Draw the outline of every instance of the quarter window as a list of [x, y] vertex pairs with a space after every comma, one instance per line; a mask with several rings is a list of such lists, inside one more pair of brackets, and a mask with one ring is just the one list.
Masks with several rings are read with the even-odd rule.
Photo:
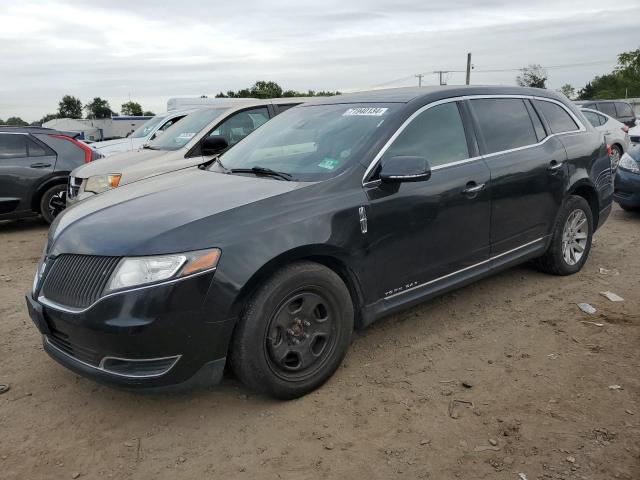
[[420, 156], [427, 159], [431, 167], [447, 164], [469, 158], [469, 152], [461, 116], [456, 102], [449, 102], [429, 108], [413, 119], [384, 154], [382, 159], [398, 156]]
[[600, 117], [599, 115], [592, 112], [586, 111], [582, 112], [587, 119], [591, 124], [592, 126], [596, 127], [600, 126]]
[[534, 103], [536, 107], [544, 117], [549, 125], [552, 133], [558, 133], [574, 131], [578, 129], [577, 125], [566, 110], [557, 104], [547, 101], [535, 100]]
[[0, 159], [4, 158], [27, 157], [27, 149], [26, 136], [18, 134], [0, 134]]
[[39, 145], [35, 142], [29, 138], [28, 143], [28, 153], [30, 157], [35, 157], [48, 155], [44, 148]]
[[495, 99], [476, 99], [470, 101], [479, 124], [487, 149], [488, 154], [535, 144], [538, 142], [532, 120], [522, 99], [516, 98], [499, 98]]

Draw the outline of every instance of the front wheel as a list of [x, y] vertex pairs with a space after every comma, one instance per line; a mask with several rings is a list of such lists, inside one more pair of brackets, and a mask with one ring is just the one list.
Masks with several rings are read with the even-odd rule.
[[50, 224], [65, 208], [66, 204], [66, 185], [60, 184], [52, 187], [45, 191], [40, 202], [40, 212], [46, 222]]
[[611, 151], [610, 160], [612, 168], [612, 171], [616, 171], [622, 155], [623, 153], [621, 148], [617, 145], [613, 145], [612, 147], [611, 145]]
[[352, 301], [348, 290], [341, 278], [333, 271], [319, 264], [311, 262], [298, 262], [285, 267], [264, 283], [247, 304], [241, 316], [233, 338], [230, 357], [232, 368], [241, 381], [250, 388], [281, 399], [292, 399], [306, 394], [322, 385], [335, 371], [346, 354], [354, 324], [354, 313]]
[[569, 275], [580, 271], [587, 259], [591, 247], [593, 231], [593, 217], [590, 206], [584, 198], [576, 195], [569, 197], [561, 208], [556, 221], [548, 249], [543, 256], [533, 261], [540, 271], [556, 275]]

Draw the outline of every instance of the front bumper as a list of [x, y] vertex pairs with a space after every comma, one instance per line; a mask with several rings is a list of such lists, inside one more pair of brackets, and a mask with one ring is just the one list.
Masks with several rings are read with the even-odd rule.
[[205, 301], [213, 276], [212, 272], [171, 282], [127, 291], [104, 297], [85, 310], [73, 310], [51, 304], [42, 297], [37, 300], [27, 295], [30, 316], [43, 335], [44, 348], [50, 356], [67, 368], [101, 383], [131, 389], [162, 390], [185, 386], [208, 385], [218, 383], [222, 376], [228, 345], [233, 327], [233, 321], [216, 318]]
[[619, 204], [631, 207], [640, 207], [640, 174], [631, 172], [620, 168], [616, 172], [614, 180], [614, 200]]

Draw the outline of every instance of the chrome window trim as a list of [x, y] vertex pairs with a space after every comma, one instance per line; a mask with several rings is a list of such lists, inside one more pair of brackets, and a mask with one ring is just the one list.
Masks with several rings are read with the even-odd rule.
[[568, 107], [561, 102], [554, 99], [532, 95], [507, 95], [495, 94], [493, 95], [468, 95], [448, 98], [435, 101], [421, 107], [408, 117], [383, 146], [366, 169], [362, 179], [362, 186], [365, 187], [379, 184], [381, 180], [367, 180], [378, 165], [382, 157], [393, 143], [410, 123], [419, 115], [430, 108], [447, 103], [467, 100], [501, 98], [507, 98], [524, 99], [545, 101], [556, 104], [563, 108], [571, 117], [578, 126], [578, 129], [559, 133], [551, 133], [537, 143], [477, 156], [457, 161], [435, 166], [430, 170], [434, 171], [478, 160], [535, 147], [542, 145], [549, 139], [556, 136], [587, 131], [584, 124]]
[[67, 313], [78, 314], [83, 313], [90, 309], [103, 300], [114, 296], [146, 289], [170, 284], [202, 275], [215, 271], [218, 267], [214, 267], [191, 275], [171, 279], [164, 281], [116, 291], [100, 297], [98, 299], [88, 306], [83, 308], [78, 308], [62, 305], [47, 298], [41, 295], [36, 299], [39, 303], [55, 310]]
[[[145, 359], [129, 359], [114, 357], [104, 357], [100, 362], [98, 366], [93, 365], [79, 359], [62, 350], [52, 343], [46, 334], [44, 338], [45, 343], [51, 348], [55, 350], [59, 353], [89, 368], [106, 373], [110, 375], [118, 376], [128, 378], [155, 378], [167, 374], [177, 363], [182, 355], [155, 358]], [[106, 359], [112, 359], [133, 362], [137, 362], [161, 360], [172, 359], [170, 358], [175, 358], [175, 360], [168, 369], [159, 374], [141, 375], [129, 375], [113, 372], [102, 367]]]
[[477, 267], [514, 252], [521, 249], [542, 241], [546, 238], [544, 236], [517, 247], [494, 256], [475, 264], [450, 273], [432, 280], [428, 281], [399, 292], [383, 297], [383, 300], [387, 300], [403, 294], [432, 284], [458, 274]]

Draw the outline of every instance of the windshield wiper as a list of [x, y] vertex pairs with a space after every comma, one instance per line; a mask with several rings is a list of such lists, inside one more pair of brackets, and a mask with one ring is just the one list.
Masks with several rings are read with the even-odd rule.
[[238, 168], [229, 170], [229, 173], [256, 173], [254, 174], [276, 177], [286, 181], [297, 181], [290, 173], [276, 171], [265, 167], [255, 166], [251, 168]]

